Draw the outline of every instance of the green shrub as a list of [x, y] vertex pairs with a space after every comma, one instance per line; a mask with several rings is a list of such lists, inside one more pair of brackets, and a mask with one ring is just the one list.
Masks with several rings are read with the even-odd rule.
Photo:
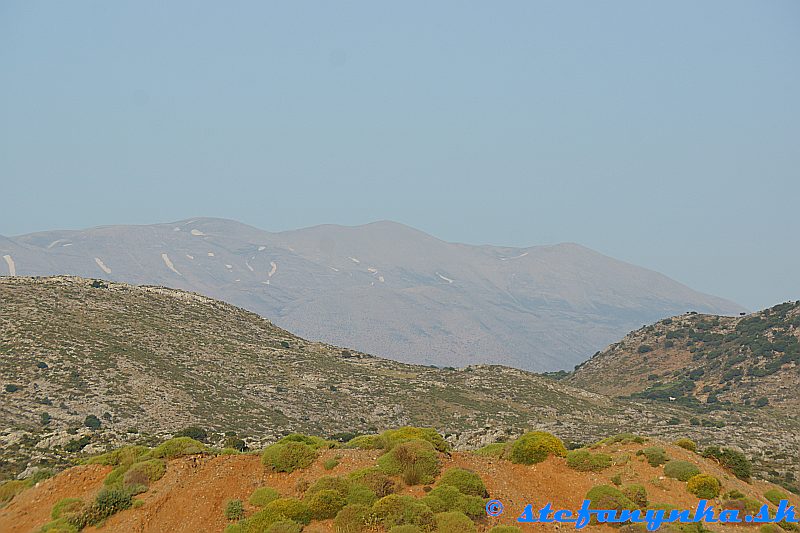
[[409, 496], [404, 496], [391, 494], [375, 502], [372, 507], [372, 513], [375, 517], [377, 521], [387, 529], [397, 525], [415, 525], [425, 529], [430, 529], [434, 524], [434, 515], [428, 507]]
[[354, 438], [347, 442], [345, 446], [346, 448], [350, 448], [368, 450], [381, 449], [383, 443], [378, 435], [361, 435]]
[[377, 442], [381, 449], [390, 450], [399, 444], [410, 441], [419, 440], [423, 440], [429, 442], [437, 451], [442, 452], [448, 451], [450, 447], [441, 435], [435, 430], [431, 428], [423, 428], [408, 426], [385, 431], [378, 436]]
[[181, 456], [207, 453], [208, 449], [203, 443], [188, 437], [175, 437], [164, 442], [152, 450], [150, 454], [153, 458], [162, 459], [173, 459]]
[[431, 483], [439, 472], [440, 464], [436, 450], [432, 444], [425, 440], [409, 440], [396, 445], [378, 459], [378, 466], [386, 475], [401, 475], [405, 483], [410, 485]]
[[598, 472], [610, 467], [612, 463], [612, 459], [610, 455], [602, 453], [592, 453], [585, 449], [571, 450], [567, 453], [566, 462], [568, 467], [583, 472], [587, 471]]
[[329, 449], [338, 446], [338, 443], [315, 436], [311, 436], [297, 433], [292, 433], [280, 439], [277, 443], [282, 444], [293, 442], [305, 444], [317, 450], [320, 449]]
[[150, 451], [147, 447], [141, 446], [126, 446], [88, 459], [85, 464], [98, 464], [116, 466], [123, 464], [131, 464], [138, 461]]
[[84, 426], [91, 429], [96, 430], [101, 427], [101, 422], [97, 416], [93, 415], [87, 415], [84, 421]]
[[509, 458], [512, 462], [520, 464], [535, 464], [543, 461], [552, 455], [562, 457], [566, 456], [567, 451], [562, 441], [550, 433], [537, 431], [524, 434], [514, 441], [510, 449]]
[[632, 484], [624, 487], [621, 492], [627, 498], [640, 507], [646, 507], [648, 503], [647, 493], [645, 487], [639, 484]]
[[489, 530], [489, 533], [521, 533], [521, 529], [515, 526], [504, 526], [496, 526]]
[[240, 521], [243, 533], [261, 533], [268, 530], [269, 527], [281, 521], [290, 521], [305, 525], [311, 521], [311, 511], [306, 503], [294, 498], [279, 498], [268, 503], [265, 507], [248, 518]]
[[336, 490], [327, 489], [315, 492], [311, 497], [306, 500], [312, 514], [312, 518], [319, 520], [324, 520], [334, 518], [338, 513], [347, 503], [342, 494]]
[[423, 531], [420, 527], [413, 525], [399, 525], [392, 527], [389, 531], [389, 533], [423, 533]]
[[699, 468], [690, 462], [677, 460], [669, 460], [664, 467], [664, 474], [668, 477], [680, 480], [686, 482], [692, 477], [700, 473]]
[[488, 492], [480, 476], [473, 471], [461, 468], [450, 468], [442, 474], [437, 484], [441, 486], [448, 485], [456, 487], [462, 494], [483, 497], [488, 497]]
[[462, 513], [457, 511], [449, 512], [437, 513], [434, 517], [437, 532], [446, 533], [464, 532], [467, 533], [475, 533], [476, 529], [475, 525], [469, 517]]
[[225, 506], [224, 513], [225, 518], [229, 520], [241, 520], [244, 516], [244, 511], [243, 502], [239, 499], [232, 499], [227, 501]]
[[294, 521], [290, 520], [280, 520], [269, 526], [265, 533], [300, 533], [302, 530], [302, 525]]
[[691, 493], [702, 499], [709, 499], [717, 497], [719, 495], [721, 487], [719, 480], [712, 476], [707, 474], [699, 474], [690, 478], [687, 483], [687, 490]]
[[475, 454], [486, 457], [491, 457], [500, 458], [504, 456], [506, 451], [508, 447], [508, 443], [492, 443], [474, 451]]
[[326, 460], [325, 460], [323, 464], [323, 468], [326, 470], [331, 470], [335, 468], [335, 467], [339, 465], [339, 460], [335, 458], [331, 458]]
[[690, 451], [695, 452], [697, 448], [696, 443], [692, 440], [688, 438], [681, 438], [676, 440], [673, 444], [682, 448], [686, 449]]
[[349, 480], [362, 484], [371, 490], [379, 498], [383, 497], [396, 492], [397, 488], [396, 482], [390, 478], [377, 467], [371, 467], [354, 471], [349, 474]]
[[51, 513], [51, 517], [54, 521], [71, 514], [79, 512], [84, 507], [84, 502], [79, 498], [63, 498], [56, 503], [52, 508]]
[[337, 515], [334, 521], [334, 529], [339, 533], [360, 533], [367, 529], [367, 525], [370, 513], [370, 507], [358, 504], [351, 504], [344, 507]]
[[633, 443], [638, 444], [643, 444], [647, 440], [643, 437], [639, 436], [632, 433], [621, 433], [604, 439], [595, 444], [598, 445], [625, 444], [629, 444]]
[[347, 504], [361, 504], [371, 506], [378, 498], [377, 494], [365, 485], [357, 482], [353, 482], [350, 487], [349, 491], [346, 495]]
[[584, 498], [591, 501], [590, 509], [613, 510], [636, 510], [638, 507], [631, 499], [627, 497], [619, 490], [608, 485], [598, 485], [590, 489]]
[[25, 481], [29, 487], [33, 487], [40, 482], [50, 478], [54, 475], [53, 471], [49, 469], [37, 469], [31, 476], [25, 479]]
[[290, 473], [298, 469], [306, 468], [312, 464], [316, 458], [318, 453], [316, 449], [310, 445], [302, 442], [290, 441], [286, 442], [278, 442], [266, 448], [262, 455], [262, 463], [278, 472], [286, 472]]
[[306, 496], [307, 498], [318, 492], [326, 490], [333, 490], [344, 496], [348, 494], [351, 486], [351, 481], [345, 478], [333, 476], [323, 476], [318, 479], [305, 490]]
[[746, 481], [749, 480], [752, 474], [752, 464], [743, 453], [729, 448], [720, 448], [715, 446], [711, 446], [703, 450], [702, 454], [704, 457], [716, 459], [722, 466], [730, 470], [738, 478]]
[[163, 477], [166, 472], [166, 461], [158, 459], [152, 459], [132, 464], [123, 477], [123, 483], [126, 485], [132, 485], [137, 484], [148, 485], [153, 482], [157, 481]]
[[643, 455], [646, 459], [650, 466], [657, 467], [661, 465], [666, 463], [669, 459], [664, 449], [660, 447], [649, 447], [637, 452], [637, 455]]
[[58, 519], [47, 523], [40, 527], [35, 533], [78, 533], [78, 528], [70, 523], [65, 519]]
[[764, 493], [764, 497], [771, 503], [777, 506], [781, 505], [779, 501], [788, 499], [788, 495], [785, 493], [777, 489], [770, 489]]
[[435, 513], [454, 511], [459, 511], [474, 519], [485, 516], [485, 500], [480, 497], [462, 494], [456, 487], [448, 485], [442, 485], [436, 487], [423, 497], [419, 501], [427, 506]]
[[80, 512], [69, 519], [70, 522], [79, 529], [92, 525], [95, 525], [120, 511], [128, 509], [132, 506], [133, 494], [131, 490], [123, 488], [104, 488], [99, 492], [94, 501], [89, 505], [84, 507]]
[[9, 480], [0, 484], [0, 504], [8, 502], [27, 487], [27, 483], [22, 480]]
[[207, 431], [201, 428], [195, 426], [191, 426], [181, 430], [174, 434], [175, 437], [186, 437], [203, 443], [207, 442], [208, 436]]
[[248, 501], [252, 505], [259, 507], [263, 507], [280, 497], [278, 491], [270, 487], [259, 487], [250, 496]]

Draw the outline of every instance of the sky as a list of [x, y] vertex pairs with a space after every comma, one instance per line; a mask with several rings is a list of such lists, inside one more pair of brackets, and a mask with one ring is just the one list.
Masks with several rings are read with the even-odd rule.
[[451, 241], [521, 246], [575, 241], [611, 256], [657, 270], [696, 289], [729, 298], [753, 310], [800, 297], [800, 1], [587, 1], [221, 2], [183, 1], [161, 2], [50, 2], [6, 0], [0, 4], [0, 234], [8, 236], [48, 229], [165, 222], [198, 216], [227, 217], [273, 231], [330, 223], [351, 225], [389, 218]]

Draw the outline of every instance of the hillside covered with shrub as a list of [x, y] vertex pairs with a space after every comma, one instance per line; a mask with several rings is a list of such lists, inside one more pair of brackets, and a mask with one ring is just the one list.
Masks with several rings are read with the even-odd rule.
[[[343, 443], [301, 434], [290, 434], [264, 449], [242, 453], [233, 449], [217, 449], [188, 437], [176, 437], [152, 447], [128, 446], [86, 458], [78, 465], [50, 478], [0, 484], [4, 507], [0, 508], [0, 531], [74, 533], [99, 529], [110, 532], [217, 531], [228, 533], [295, 532], [473, 532], [512, 533], [520, 531], [516, 519], [530, 502], [538, 507], [550, 501], [554, 508], [578, 509], [585, 498], [592, 501], [591, 509], [652, 510], [694, 509], [700, 499], [710, 500], [716, 507], [754, 513], [765, 505], [773, 512], [782, 498], [798, 506], [798, 496], [751, 476], [742, 469], [749, 461], [743, 456], [738, 463], [719, 459], [685, 438], [671, 444], [625, 433], [571, 450], [561, 439], [547, 432], [531, 431], [506, 442], [493, 443], [472, 452], [454, 452], [441, 435], [430, 429], [405, 427], [357, 437]], [[485, 508], [490, 499], [502, 501], [506, 511], [498, 517], [488, 517]], [[791, 530], [791, 524], [768, 526], [763, 532]], [[664, 526], [667, 531], [704, 531], [686, 526]], [[641, 526], [623, 526], [623, 532], [642, 531]], [[731, 531], [730, 526], [717, 525], [712, 531]], [[593, 523], [588, 530], [607, 528]], [[553, 524], [538, 527], [553, 531]]]
[[[475, 366], [456, 369], [403, 364], [347, 349], [304, 340], [247, 311], [200, 295], [158, 287], [144, 287], [71, 277], [41, 278], [0, 278], [0, 404], [0, 479], [19, 476], [40, 468], [63, 465], [76, 455], [96, 453], [110, 446], [153, 445], [187, 427], [200, 426], [212, 445], [258, 449], [296, 431], [340, 439], [409, 424], [436, 428], [455, 449], [471, 449], [495, 440], [516, 437], [531, 426], [550, 431], [573, 443], [593, 442], [605, 435], [628, 431], [671, 440], [686, 435], [703, 444], [718, 442], [747, 451], [758, 471], [791, 484], [797, 471], [798, 433], [787, 419], [726, 410], [697, 414], [693, 406], [654, 402], [646, 398], [612, 399], [545, 376], [499, 366]], [[703, 424], [691, 423], [698, 415]]]

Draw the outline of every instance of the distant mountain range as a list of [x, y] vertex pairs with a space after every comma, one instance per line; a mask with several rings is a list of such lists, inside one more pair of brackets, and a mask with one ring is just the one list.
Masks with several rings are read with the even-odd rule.
[[380, 222], [354, 227], [328, 225], [275, 233], [224, 219], [200, 218], [171, 223], [139, 226], [108, 226], [76, 231], [48, 231], [0, 239], [0, 270], [2, 274], [34, 276], [66, 274], [138, 284], [160, 285], [194, 291], [247, 308], [302, 336], [408, 362], [442, 366], [495, 363], [536, 371], [568, 369], [639, 326], [691, 310], [717, 314], [736, 314], [744, 309], [734, 303], [695, 291], [658, 273], [619, 261], [573, 243], [520, 248], [449, 243], [395, 222]]

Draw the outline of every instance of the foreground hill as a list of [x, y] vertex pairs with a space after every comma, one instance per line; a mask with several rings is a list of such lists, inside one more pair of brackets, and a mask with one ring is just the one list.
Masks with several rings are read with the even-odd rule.
[[521, 248], [464, 245], [445, 242], [401, 224], [382, 222], [355, 227], [321, 226], [273, 234], [229, 220], [203, 218], [148, 226], [110, 226], [77, 231], [49, 231], [0, 240], [0, 273], [37, 276], [63, 274], [185, 289], [217, 298], [249, 309], [302, 336], [410, 362], [450, 367], [491, 362], [539, 372], [570, 368], [638, 326], [690, 310], [732, 315], [744, 310], [729, 301], [698, 293], [660, 274], [609, 258], [576, 244]]
[[[299, 338], [252, 313], [203, 296], [172, 289], [144, 287], [70, 277], [42, 278], [0, 278], [0, 429], [0, 454], [5, 475], [16, 474], [30, 466], [62, 462], [76, 452], [102, 450], [107, 444], [146, 442], [154, 436], [166, 436], [193, 424], [224, 438], [227, 431], [257, 448], [294, 430], [318, 434], [363, 433], [405, 424], [436, 427], [458, 448], [473, 447], [497, 438], [516, 435], [530, 427], [548, 429], [573, 442], [589, 442], [624, 430], [669, 438], [687, 435], [702, 443], [723, 441], [746, 450], [761, 471], [783, 476], [797, 471], [798, 434], [796, 421], [740, 411], [719, 411], [699, 414], [690, 406], [655, 404], [650, 400], [616, 400], [535, 374], [500, 366], [475, 366], [458, 369], [443, 369], [405, 364]], [[689, 422], [698, 415], [704, 423], [698, 426]]]
[[[634, 396], [701, 406], [708, 409], [727, 408], [764, 407], [794, 419], [800, 419], [800, 313], [800, 302], [789, 302], [743, 317], [729, 317], [689, 314], [665, 320], [637, 330], [580, 366], [567, 381], [577, 386], [612, 396]], [[627, 376], [623, 381], [615, 377], [623, 373]]]
[[[569, 453], [555, 436], [535, 432], [507, 444], [496, 444], [475, 452], [448, 452], [440, 436], [410, 428], [388, 432], [365, 449], [368, 438], [340, 445], [296, 434], [258, 454], [218, 453], [193, 440], [171, 441], [151, 450], [127, 448], [97, 457], [28, 488], [21, 488], [0, 511], [0, 530], [9, 533], [34, 531], [48, 523], [47, 531], [74, 532], [83, 526], [85, 531], [157, 533], [164, 531], [253, 533], [262, 532], [330, 532], [392, 531], [449, 533], [491, 530], [499, 525], [513, 526], [527, 503], [540, 507], [550, 501], [555, 509], [579, 509], [584, 498], [592, 500], [594, 509], [694, 509], [702, 497], [717, 508], [738, 509], [743, 517], [766, 505], [773, 511], [780, 498], [800, 506], [800, 498], [764, 481], [738, 479], [731, 471], [691, 450], [693, 443], [684, 439], [679, 446], [624, 434]], [[501, 516], [488, 518], [483, 507], [489, 498], [502, 501], [506, 510]], [[715, 532], [758, 531], [758, 526], [706, 524]], [[275, 463], [273, 458], [290, 447], [294, 450], [289, 462]], [[665, 526], [665, 531], [709, 531], [687, 525], [682, 529]], [[587, 531], [616, 531], [610, 527], [592, 524]], [[549, 532], [560, 528], [555, 523], [536, 526]], [[629, 533], [645, 531], [640, 527], [622, 529]], [[298, 450], [309, 455], [302, 463]], [[520, 531], [495, 529], [496, 533]]]

